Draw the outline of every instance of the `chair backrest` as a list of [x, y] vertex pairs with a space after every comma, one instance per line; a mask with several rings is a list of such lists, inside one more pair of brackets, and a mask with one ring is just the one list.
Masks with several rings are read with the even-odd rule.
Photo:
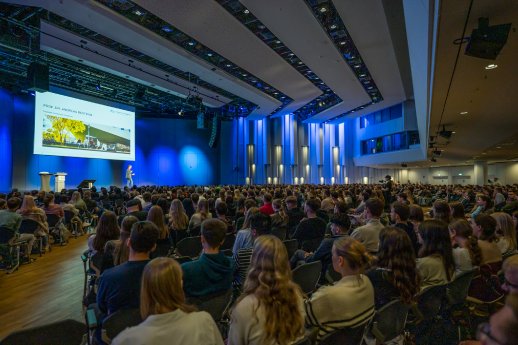
[[15, 231], [9, 228], [5, 227], [0, 227], [0, 244], [9, 244], [11, 240], [15, 237]]
[[440, 285], [427, 288], [421, 292], [418, 296], [417, 305], [419, 311], [422, 315], [422, 320], [430, 320], [436, 317], [440, 311], [446, 296], [446, 285]]
[[136, 308], [134, 309], [123, 309], [116, 312], [110, 315], [104, 319], [102, 325], [103, 331], [108, 339], [113, 339], [121, 332], [128, 327], [135, 326], [142, 322], [140, 310]]
[[291, 258], [295, 252], [298, 248], [298, 241], [295, 239], [291, 239], [293, 240], [287, 240], [283, 241], [283, 242], [286, 247], [288, 254], [288, 258]]
[[463, 304], [465, 301], [468, 294], [471, 282], [475, 274], [476, 270], [473, 270], [464, 272], [455, 277], [455, 279], [447, 285], [446, 295], [448, 302], [451, 306]]
[[59, 223], [60, 219], [60, 218], [58, 215], [54, 214], [47, 214], [47, 222], [50, 228], [54, 227]]
[[82, 343], [83, 336], [86, 332], [86, 328], [84, 323], [74, 320], [69, 319], [61, 321], [37, 327], [30, 328], [12, 333], [2, 340], [0, 343], [4, 345], [34, 344], [45, 345], [78, 345]]
[[353, 328], [343, 328], [328, 334], [321, 338], [319, 345], [358, 345], [362, 343], [364, 333], [366, 324]]
[[200, 311], [205, 311], [209, 313], [216, 322], [221, 320], [225, 311], [231, 302], [232, 296], [232, 288], [226, 292], [204, 298], [195, 298], [189, 299], [189, 302], [195, 304]]
[[169, 241], [168, 239], [164, 241], [160, 240], [157, 244], [156, 249], [150, 254], [150, 258], [153, 259], [159, 257], [164, 257], [168, 256], [171, 246]]
[[369, 330], [370, 334], [375, 337], [379, 344], [393, 339], [402, 334], [405, 328], [408, 312], [411, 306], [402, 302], [400, 299], [396, 299], [381, 307], [375, 314]]
[[329, 266], [325, 274], [325, 277], [328, 282], [332, 284], [333, 283], [341, 279], [342, 278], [341, 274], [335, 271], [332, 265], [329, 265]]
[[39, 225], [40, 224], [36, 221], [32, 219], [28, 218], [23, 218], [21, 224], [20, 223], [19, 233], [33, 233], [38, 229]]
[[304, 293], [308, 294], [314, 291], [321, 275], [322, 265], [321, 261], [314, 261], [316, 262], [307, 263], [299, 266], [293, 270], [293, 281], [299, 285]]
[[195, 237], [188, 237], [183, 239], [179, 242], [178, 243], [176, 249], [177, 253], [182, 256], [187, 256], [192, 258], [197, 257], [199, 256], [202, 249], [201, 238], [202, 237], [199, 236]]
[[234, 234], [230, 233], [228, 234], [227, 234], [223, 243], [221, 247], [220, 246], [220, 250], [223, 250], [232, 249], [235, 241], [236, 237]]
[[189, 230], [189, 236], [192, 237], [196, 237], [201, 236], [201, 225], [199, 225], [194, 227], [190, 229]]
[[74, 212], [69, 210], [64, 210], [64, 219], [66, 224], [69, 224], [74, 216], [75, 216]]

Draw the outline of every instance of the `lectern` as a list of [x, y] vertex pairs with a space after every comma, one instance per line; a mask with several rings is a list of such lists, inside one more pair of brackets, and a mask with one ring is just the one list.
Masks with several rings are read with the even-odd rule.
[[51, 173], [47, 172], [39, 172], [40, 178], [40, 189], [41, 191], [50, 192], [50, 178], [52, 175]]
[[63, 189], [65, 189], [65, 178], [67, 175], [67, 173], [61, 172], [57, 172], [54, 174], [55, 178], [55, 185], [54, 190], [55, 192], [59, 192]]

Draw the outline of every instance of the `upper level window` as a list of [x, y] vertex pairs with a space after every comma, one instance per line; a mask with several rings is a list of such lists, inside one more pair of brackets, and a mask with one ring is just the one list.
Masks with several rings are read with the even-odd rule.
[[402, 117], [402, 104], [398, 104], [391, 107], [374, 112], [360, 117], [360, 128], [365, 128], [371, 125], [382, 123], [388, 121]]

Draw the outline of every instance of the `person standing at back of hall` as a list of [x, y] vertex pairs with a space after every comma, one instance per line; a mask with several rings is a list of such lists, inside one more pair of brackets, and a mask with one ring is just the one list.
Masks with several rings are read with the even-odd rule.
[[132, 165], [128, 165], [126, 172], [126, 176], [125, 177], [127, 181], [127, 187], [131, 188], [133, 185], [133, 181], [132, 176], [134, 176], [135, 175], [132, 170]]

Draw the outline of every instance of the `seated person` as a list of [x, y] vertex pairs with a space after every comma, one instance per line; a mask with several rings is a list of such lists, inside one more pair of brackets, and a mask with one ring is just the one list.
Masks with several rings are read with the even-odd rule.
[[227, 225], [219, 219], [206, 219], [201, 226], [201, 239], [203, 252], [197, 260], [181, 264], [184, 275], [184, 281], [183, 288], [186, 296], [198, 297], [202, 297], [225, 292], [231, 289], [233, 277], [233, 260], [220, 252], [219, 248], [225, 240], [227, 229]]
[[390, 215], [391, 221], [396, 224], [394, 226], [401, 229], [405, 231], [411, 240], [415, 255], [419, 252], [419, 245], [415, 231], [412, 223], [408, 222], [408, 220], [410, 213], [410, 208], [407, 203], [397, 201], [393, 203], [392, 202]]
[[118, 221], [120, 225], [125, 216], [130, 216], [128, 215], [134, 216], [141, 221], [145, 221], [147, 218], [147, 212], [143, 211], [142, 210], [142, 203], [137, 199], [131, 199], [126, 203], [126, 207], [127, 213], [124, 215], [120, 215]]
[[291, 238], [301, 220], [304, 218], [304, 213], [298, 206], [297, 198], [294, 196], [288, 196], [285, 201], [287, 209], [286, 212], [288, 216], [288, 236], [286, 236]]
[[20, 200], [17, 198], [9, 198], [6, 203], [7, 209], [0, 210], [0, 227], [4, 227], [14, 231], [19, 240], [23, 241], [27, 241], [27, 251], [25, 254], [27, 259], [29, 258], [34, 244], [35, 238], [34, 234], [26, 233], [22, 234], [18, 234], [18, 230], [21, 224], [22, 220], [22, 216], [16, 212], [20, 204]]
[[334, 241], [347, 235], [349, 231], [351, 224], [349, 216], [345, 214], [336, 214], [330, 218], [332, 237], [324, 239], [314, 253], [312, 252], [306, 252], [300, 249], [296, 251], [290, 261], [293, 268], [301, 261], [308, 263], [320, 260], [322, 263], [322, 272], [325, 273], [331, 264], [331, 258], [332, 254], [331, 251]]
[[502, 285], [502, 289], [507, 293], [518, 293], [518, 254], [510, 257], [505, 260], [502, 266], [502, 270], [504, 274], [504, 282]]
[[216, 204], [215, 209], [216, 216], [217, 218], [225, 223], [227, 228], [227, 233], [230, 233], [229, 234], [234, 232], [234, 229], [231, 221], [228, 217], [227, 219], [228, 207], [226, 203], [227, 202], [221, 201], [220, 202]]
[[139, 308], [140, 302], [140, 285], [142, 273], [146, 265], [149, 261], [149, 254], [155, 249], [158, 236], [158, 230], [153, 223], [146, 221], [142, 221], [134, 224], [132, 228], [130, 237], [126, 244], [129, 248], [129, 257], [128, 261], [122, 264], [106, 270], [100, 277], [97, 298], [97, 304], [99, 311], [104, 315], [99, 318], [101, 324], [104, 317], [124, 308]]
[[161, 257], [153, 260], [145, 267], [142, 276], [142, 293], [140, 301], [140, 309], [141, 315], [144, 320], [141, 324], [126, 329], [113, 339], [112, 345], [125, 345], [138, 344], [143, 345], [166, 344], [187, 345], [194, 344], [223, 345], [222, 337], [212, 317], [206, 312], [196, 312], [194, 307], [186, 304], [184, 295], [182, 291], [182, 271], [178, 263], [172, 258]]
[[365, 268], [371, 260], [371, 256], [360, 242], [350, 237], [342, 237], [334, 242], [332, 249], [332, 262], [334, 270], [340, 273], [342, 278], [331, 286], [324, 286], [319, 289], [305, 302], [306, 316], [306, 324], [318, 328], [318, 339], [327, 334], [341, 328], [354, 327], [367, 323], [374, 314], [374, 289], [369, 279], [362, 274]]
[[326, 226], [326, 222], [317, 216], [317, 212], [320, 207], [320, 202], [316, 199], [310, 199], [305, 202], [304, 210], [306, 214], [306, 218], [301, 220], [296, 229], [292, 237], [293, 239], [297, 239], [299, 242], [299, 247], [307, 251], [314, 251], [319, 246], [322, 239], [324, 238]]
[[365, 203], [365, 210], [364, 212], [366, 220], [366, 224], [357, 228], [351, 233], [351, 237], [363, 243], [364, 245], [370, 253], [375, 253], [378, 251], [379, 241], [379, 233], [384, 227], [380, 220], [380, 218], [383, 212], [384, 206], [383, 202], [378, 198], [369, 198]]
[[[253, 247], [248, 248], [240, 249], [234, 257], [235, 263], [234, 285], [238, 287], [243, 284], [247, 275], [248, 270], [253, 251]], [[271, 232], [271, 218], [259, 212], [253, 214], [250, 218], [251, 233], [254, 241], [260, 236], [270, 234]]]
[[235, 260], [237, 254], [240, 249], [249, 248], [253, 247], [253, 240], [252, 233], [250, 227], [250, 219], [254, 214], [259, 213], [259, 208], [255, 207], [250, 207], [245, 213], [245, 220], [243, 224], [243, 228], [237, 232], [235, 241], [234, 242], [232, 251]]

